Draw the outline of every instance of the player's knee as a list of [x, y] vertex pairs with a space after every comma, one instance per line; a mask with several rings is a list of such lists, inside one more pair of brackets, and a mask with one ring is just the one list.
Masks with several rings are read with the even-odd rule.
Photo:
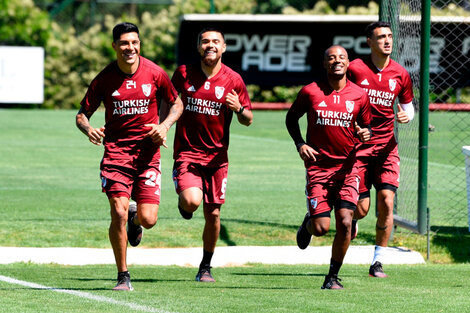
[[139, 221], [142, 227], [146, 228], [144, 229], [149, 229], [153, 227], [157, 223], [158, 217], [156, 216], [150, 216], [146, 217], [141, 219], [143, 220]]

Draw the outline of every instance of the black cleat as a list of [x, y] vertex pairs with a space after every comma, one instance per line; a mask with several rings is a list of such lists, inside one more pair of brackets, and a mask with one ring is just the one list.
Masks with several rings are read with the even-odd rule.
[[197, 274], [195, 280], [199, 282], [215, 282], [215, 279], [212, 277], [210, 268], [202, 268], [204, 269], [200, 269]]
[[342, 280], [336, 276], [338, 275], [333, 275], [331, 276], [327, 275], [326, 277], [325, 275], [325, 280], [321, 288], [322, 289], [344, 289], [344, 288], [340, 282]]
[[303, 250], [307, 248], [311, 240], [312, 235], [308, 232], [307, 227], [307, 223], [310, 218], [310, 214], [307, 212], [302, 223], [299, 228], [297, 232], [296, 239], [298, 247]]
[[129, 244], [134, 247], [139, 245], [141, 241], [143, 234], [143, 230], [141, 225], [136, 225], [133, 223], [133, 219], [134, 219], [137, 213], [137, 207], [136, 203], [133, 202], [129, 204], [128, 216], [127, 231], [127, 235]]
[[130, 276], [128, 275], [119, 275], [118, 273], [118, 281], [116, 285], [112, 290], [119, 291], [130, 291], [134, 290], [131, 284]]
[[181, 215], [184, 219], [189, 220], [193, 217], [193, 213], [185, 211], [178, 203], [178, 208]]
[[388, 277], [384, 272], [382, 267], [382, 263], [378, 261], [377, 261], [372, 265], [370, 267], [369, 272], [369, 276], [372, 277], [384, 278]]

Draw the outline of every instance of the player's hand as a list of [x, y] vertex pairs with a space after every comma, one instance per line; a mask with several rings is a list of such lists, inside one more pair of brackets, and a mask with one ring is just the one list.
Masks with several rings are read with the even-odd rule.
[[155, 144], [161, 145], [166, 148], [167, 148], [166, 142], [167, 136], [167, 130], [168, 130], [166, 126], [162, 124], [146, 124], [143, 126], [149, 127], [151, 128], [149, 132], [144, 136], [146, 137], [150, 137]]
[[302, 160], [307, 161], [307, 160], [315, 162], [316, 161], [316, 157], [314, 157], [320, 153], [308, 145], [306, 143], [299, 148], [299, 154]]
[[105, 136], [104, 132], [105, 128], [103, 125], [102, 127], [98, 128], [90, 128], [90, 130], [88, 134], [89, 141], [94, 144], [99, 146], [100, 144], [101, 146], [101, 138], [104, 138]]
[[365, 142], [370, 140], [370, 132], [368, 128], [361, 128], [356, 122], [355, 129], [357, 134], [359, 138], [362, 142]]
[[241, 106], [240, 102], [239, 101], [239, 97], [235, 90], [233, 89], [232, 88], [231, 92], [227, 93], [226, 98], [226, 103], [231, 110], [235, 112], [237, 112], [240, 110]]
[[397, 105], [398, 109], [398, 112], [396, 114], [398, 123], [407, 123], [409, 122], [409, 118], [408, 114], [404, 111], [400, 104]]

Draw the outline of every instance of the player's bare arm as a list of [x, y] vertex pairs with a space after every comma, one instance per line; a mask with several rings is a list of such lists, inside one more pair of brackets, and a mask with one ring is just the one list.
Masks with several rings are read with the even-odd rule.
[[251, 125], [253, 117], [253, 113], [249, 110], [245, 110], [244, 108], [239, 101], [239, 97], [235, 90], [232, 89], [230, 93], [227, 94], [226, 99], [226, 103], [229, 108], [236, 113], [237, 113], [237, 118], [239, 122], [243, 125], [247, 126]]
[[167, 137], [167, 133], [169, 129], [178, 119], [181, 115], [183, 111], [183, 104], [180, 98], [178, 96], [174, 103], [169, 104], [170, 106], [168, 114], [163, 121], [158, 124], [147, 124], [144, 126], [152, 128], [146, 135], [146, 137], [150, 137], [154, 143], [161, 145], [166, 146], [165, 142]]
[[295, 110], [293, 105], [286, 115], [286, 126], [290, 135], [293, 139], [300, 156], [302, 160], [310, 160], [317, 161], [315, 156], [319, 154], [315, 149], [306, 144], [301, 134], [300, 126], [299, 123], [299, 119], [305, 114]]
[[89, 123], [89, 119], [93, 113], [87, 112], [82, 108], [81, 107], [76, 116], [76, 126], [88, 137], [90, 142], [96, 145], [101, 145], [101, 138], [105, 137], [104, 131], [104, 127], [97, 128], [93, 128]]

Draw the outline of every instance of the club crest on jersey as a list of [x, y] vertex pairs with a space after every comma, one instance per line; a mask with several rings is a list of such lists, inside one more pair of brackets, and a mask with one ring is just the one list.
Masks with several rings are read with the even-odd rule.
[[317, 205], [318, 205], [317, 198], [312, 198], [314, 199], [310, 199], [310, 204], [313, 209], [316, 209]]
[[354, 101], [345, 101], [347, 111], [349, 112], [347, 113], [351, 113], [354, 109]]
[[396, 87], [397, 81], [394, 79], [389, 79], [389, 87], [391, 91], [394, 91]]
[[148, 97], [150, 95], [151, 91], [151, 84], [142, 84], [142, 90], [144, 94], [144, 95]]
[[217, 99], [221, 99], [222, 98], [224, 94], [225, 88], [223, 87], [216, 86], [215, 89], [215, 94]]

